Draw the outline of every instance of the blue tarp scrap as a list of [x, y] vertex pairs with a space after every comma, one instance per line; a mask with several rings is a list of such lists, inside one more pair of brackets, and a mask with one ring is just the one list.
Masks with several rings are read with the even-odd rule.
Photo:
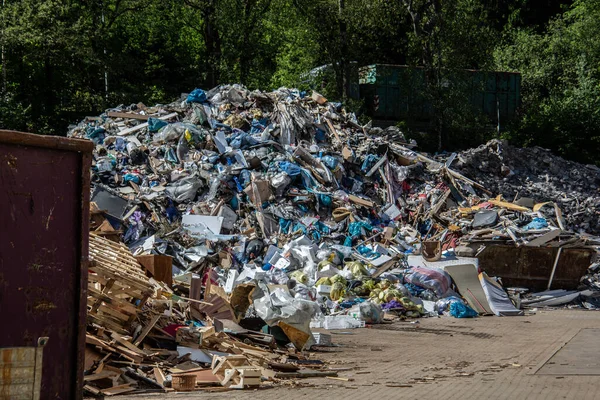
[[470, 318], [477, 317], [478, 313], [470, 307], [466, 305], [460, 301], [455, 301], [450, 304], [450, 315], [456, 318]]
[[148, 131], [151, 132], [157, 132], [162, 128], [168, 125], [168, 123], [167, 122], [156, 118], [150, 117], [147, 122], [148, 124]]
[[362, 235], [363, 233], [363, 229], [370, 232], [373, 230], [373, 227], [369, 224], [360, 221], [356, 221], [349, 224], [348, 229], [348, 235], [345, 240], [344, 245], [348, 247], [352, 247], [352, 240]]
[[366, 156], [364, 161], [361, 167], [361, 169], [363, 172], [367, 172], [376, 162], [378, 159], [378, 157], [376, 155], [370, 154]]
[[202, 103], [206, 101], [207, 100], [205, 91], [201, 89], [197, 88], [192, 91], [192, 92], [188, 94], [186, 101], [188, 103]]
[[542, 229], [548, 227], [548, 224], [545, 218], [535, 217], [530, 223], [523, 227], [524, 230], [528, 230], [535, 229], [533, 230]]

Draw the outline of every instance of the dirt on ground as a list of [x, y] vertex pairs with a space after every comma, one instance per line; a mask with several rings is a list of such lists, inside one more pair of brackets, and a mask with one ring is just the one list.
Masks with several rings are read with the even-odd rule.
[[[541, 375], [536, 373], [559, 349], [584, 328], [600, 328], [600, 313], [580, 310], [549, 310], [522, 317], [482, 317], [474, 319], [433, 318], [379, 325], [369, 328], [341, 331], [322, 331], [332, 335], [332, 341], [337, 347], [317, 348], [310, 357], [326, 361], [331, 369], [338, 369], [341, 380], [322, 378], [286, 381], [258, 390], [232, 391], [221, 393], [187, 393], [123, 396], [118, 400], [183, 399], [275, 399], [282, 400], [327, 398], [332, 399], [434, 399], [597, 399], [597, 377], [578, 375]], [[600, 346], [594, 346], [589, 351], [597, 351], [600, 358]]]

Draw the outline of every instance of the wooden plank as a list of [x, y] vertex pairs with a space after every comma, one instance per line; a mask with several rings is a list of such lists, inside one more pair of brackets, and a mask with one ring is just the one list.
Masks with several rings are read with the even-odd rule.
[[350, 201], [356, 204], [371, 208], [374, 206], [374, 203], [368, 200], [358, 197], [354, 195], [349, 195], [348, 197]]
[[[118, 136], [124, 136], [129, 135], [136, 132], [140, 130], [148, 127], [148, 123], [146, 122], [124, 130], [117, 133]], [[177, 117], [179, 113], [172, 113], [165, 116], [159, 117], [158, 119], [162, 120], [166, 120]]]
[[147, 324], [141, 332], [139, 336], [135, 341], [134, 344], [135, 346], [139, 346], [143, 341], [148, 334], [154, 327], [158, 321], [162, 316], [162, 314], [158, 314], [158, 315], [153, 316], [149, 323]]
[[109, 396], [130, 392], [136, 390], [136, 387], [132, 387], [132, 383], [128, 383], [123, 385], [115, 386], [111, 388], [101, 390], [101, 393], [105, 395]]
[[336, 138], [337, 140], [341, 141], [341, 139], [339, 136], [337, 131], [329, 119], [326, 119], [326, 122], [328, 126]]
[[106, 279], [114, 279], [118, 281], [116, 284], [124, 288], [126, 284], [130, 289], [137, 290], [141, 293], [153, 291], [148, 284], [143, 284], [139, 282], [135, 282], [129, 279], [129, 277], [123, 274], [113, 270], [109, 269], [99, 268], [96, 266], [93, 271], [89, 272], [95, 273]]
[[127, 334], [128, 333], [123, 326], [118, 323], [114, 321], [112, 321], [106, 318], [102, 315], [92, 314], [88, 314], [88, 318], [92, 319], [93, 321], [97, 323], [97, 324], [109, 329], [123, 334]]
[[116, 348], [118, 353], [132, 360], [136, 363], [138, 364], [142, 362], [145, 356], [145, 353], [144, 355], [140, 355], [135, 352], [130, 350], [124, 346], [119, 344], [114, 347]]
[[93, 394], [94, 395], [99, 395], [101, 394], [100, 390], [92, 386], [88, 385], [84, 385], [84, 390], [89, 392]]
[[373, 278], [377, 278], [378, 277], [382, 274], [388, 270], [396, 264], [396, 260], [392, 259], [384, 264], [380, 267], [376, 271], [372, 276]]
[[105, 305], [101, 305], [96, 311], [96, 313], [100, 312], [101, 313], [109, 314], [111, 316], [123, 321], [128, 321], [130, 317], [130, 315], [125, 314]]
[[276, 378], [298, 378], [321, 377], [328, 377], [326, 376], [334, 377], [338, 375], [337, 371], [322, 371], [306, 370], [302, 370], [297, 372], [277, 372]]
[[537, 247], [541, 246], [554, 239], [560, 235], [562, 231], [561, 229], [554, 229], [536, 238], [531, 240], [525, 244], [525, 246], [532, 247]]
[[107, 116], [113, 118], [125, 118], [142, 120], [147, 121], [150, 117], [151, 116], [140, 114], [138, 114], [126, 112], [121, 112], [109, 111], [108, 113], [107, 111]]
[[159, 384], [164, 386], [164, 383], [166, 379], [166, 377], [163, 371], [158, 367], [154, 367], [153, 370], [154, 375], [156, 380]]
[[120, 374], [113, 371], [107, 370], [108, 371], [104, 371], [97, 373], [93, 374], [84, 376], [84, 380], [85, 382], [98, 380], [101, 379], [115, 377], [119, 376]]
[[125, 310], [130, 313], [135, 314], [138, 312], [138, 309], [133, 305], [125, 301], [110, 297], [100, 292], [93, 288], [88, 288], [89, 294], [97, 298], [101, 298], [105, 303], [109, 304], [113, 304], [117, 305]]
[[514, 211], [527, 212], [531, 211], [530, 209], [512, 203], [499, 200], [490, 199], [490, 200], [486, 201], [496, 206]]
[[130, 342], [120, 335], [116, 333], [113, 332], [111, 336], [113, 339], [117, 341], [117, 342], [131, 351], [143, 357], [147, 356], [146, 355], [143, 351]]

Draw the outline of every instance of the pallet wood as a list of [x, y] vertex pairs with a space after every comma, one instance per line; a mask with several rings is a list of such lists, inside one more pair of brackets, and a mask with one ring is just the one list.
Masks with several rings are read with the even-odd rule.
[[90, 257], [93, 261], [88, 280], [88, 318], [120, 334], [127, 333], [129, 326], [135, 319], [147, 300], [154, 292], [154, 287], [143, 271], [140, 265], [123, 243], [116, 243], [90, 232]]

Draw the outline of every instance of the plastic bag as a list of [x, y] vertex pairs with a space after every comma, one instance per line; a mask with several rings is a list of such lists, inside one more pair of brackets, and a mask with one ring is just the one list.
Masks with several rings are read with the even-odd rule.
[[546, 219], [538, 217], [536, 217], [528, 224], [523, 227], [524, 230], [537, 229], [542, 229], [548, 227], [548, 224]]
[[279, 163], [278, 167], [280, 171], [284, 172], [291, 177], [294, 177], [300, 175], [301, 171], [301, 167], [300, 167], [296, 164], [286, 161], [284, 161]]
[[457, 297], [452, 296], [447, 298], [439, 299], [435, 304], [435, 310], [441, 315], [446, 311], [448, 311], [450, 306], [453, 302], [457, 302], [464, 303], [461, 299]]
[[445, 271], [436, 268], [418, 267], [412, 267], [408, 274], [405, 277], [406, 282], [413, 284], [432, 291], [439, 297], [443, 297], [450, 287], [452, 281], [450, 276]]
[[467, 305], [463, 304], [465, 303], [455, 301], [450, 304], [450, 315], [456, 318], [470, 318], [477, 317], [478, 313]]
[[296, 270], [289, 274], [290, 278], [295, 280], [299, 283], [305, 285], [308, 283], [308, 275], [301, 270]]
[[148, 131], [151, 132], [157, 132], [162, 128], [168, 125], [168, 122], [161, 120], [157, 118], [149, 117], [147, 122], [148, 124]]
[[204, 185], [201, 180], [194, 176], [190, 176], [182, 179], [176, 182], [171, 184], [166, 187], [166, 192], [169, 197], [173, 200], [177, 202], [181, 202], [193, 200], [196, 196], [198, 189]]
[[192, 92], [188, 94], [186, 101], [188, 103], [201, 103], [206, 101], [207, 97], [205, 91], [201, 89], [197, 88], [192, 91]]
[[380, 323], [383, 319], [383, 311], [381, 305], [368, 301], [361, 303], [354, 306], [349, 310], [349, 315], [364, 321], [369, 324], [376, 324]]
[[295, 299], [286, 291], [280, 288], [271, 291], [263, 284], [259, 284], [253, 293], [253, 305], [257, 315], [265, 321], [270, 326], [277, 326], [279, 322], [283, 322], [305, 333], [305, 335], [298, 335], [291, 339], [293, 344], [300, 350], [308, 348], [314, 343], [314, 339], [310, 330], [310, 322], [313, 317], [321, 312], [318, 305], [314, 302], [300, 299]]
[[270, 180], [270, 185], [274, 188], [275, 194], [278, 197], [282, 196], [287, 188], [291, 183], [291, 179], [286, 173], [282, 172], [273, 176]]
[[351, 261], [353, 262], [348, 262], [345, 264], [346, 268], [351, 271], [354, 276], [354, 277], [369, 276], [369, 274], [367, 270], [364, 265], [360, 262], [356, 261]]
[[343, 298], [345, 294], [345, 285], [340, 282], [335, 282], [332, 286], [330, 293], [330, 297], [332, 301], [337, 301]]
[[160, 132], [156, 133], [153, 137], [153, 143], [166, 142], [173, 141], [179, 139], [184, 132], [186, 128], [186, 124], [182, 123], [173, 123], [163, 128]]
[[328, 277], [323, 277], [319, 279], [318, 279], [316, 283], [315, 282], [315, 286], [326, 285], [331, 285], [332, 283], [330, 278]]
[[339, 163], [339, 162], [335, 157], [331, 156], [323, 156], [321, 159], [321, 160], [325, 166], [331, 170], [335, 170], [337, 167]]

